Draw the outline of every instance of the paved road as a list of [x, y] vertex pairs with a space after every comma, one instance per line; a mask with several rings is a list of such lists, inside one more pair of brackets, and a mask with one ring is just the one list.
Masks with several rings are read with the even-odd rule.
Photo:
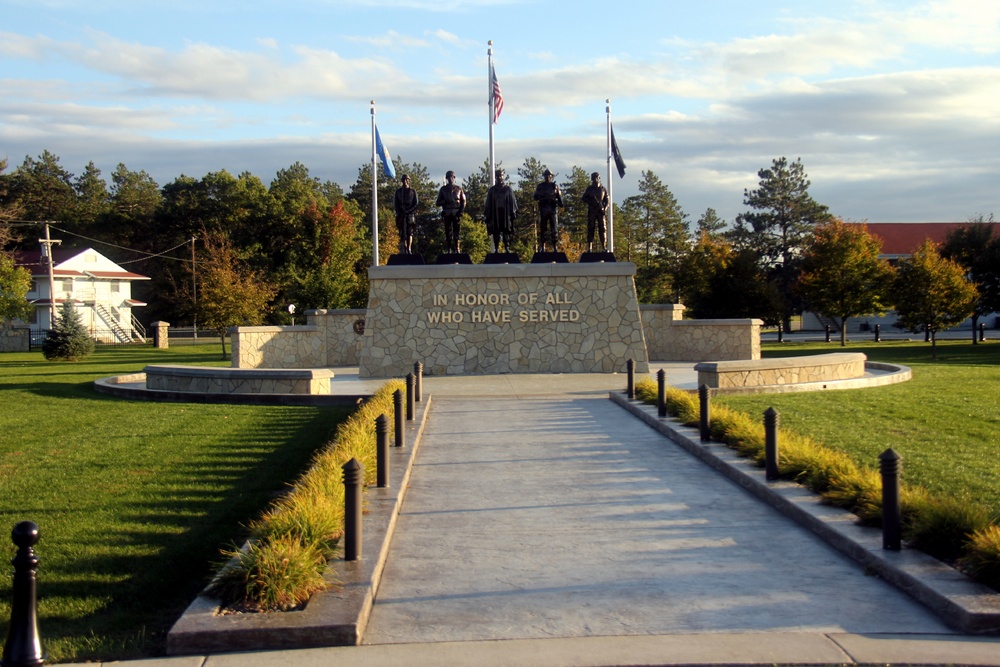
[[436, 397], [364, 643], [378, 644], [530, 638], [761, 632], [951, 633], [918, 604], [888, 584], [862, 573], [858, 566], [721, 477], [604, 398], [588, 396], [554, 396], [523, 399]]

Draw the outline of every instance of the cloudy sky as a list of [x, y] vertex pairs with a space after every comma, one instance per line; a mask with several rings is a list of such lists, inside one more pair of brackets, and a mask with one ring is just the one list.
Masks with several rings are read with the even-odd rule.
[[610, 97], [615, 134], [629, 168], [624, 179], [614, 178], [615, 201], [636, 193], [642, 170], [650, 170], [668, 185], [693, 222], [710, 206], [730, 222], [743, 209], [743, 189], [756, 187], [758, 170], [778, 157], [801, 158], [812, 183], [813, 197], [851, 221], [961, 221], [1000, 210], [1000, 3], [995, 0], [624, 1], [444, 0], [171, 0], [0, 0], [0, 154], [12, 167], [49, 149], [67, 170], [77, 174], [92, 159], [107, 177], [118, 163], [147, 172], [162, 185], [182, 174], [200, 177], [211, 171], [252, 172], [268, 184], [277, 170], [300, 160], [316, 176], [349, 187], [370, 157], [370, 101], [375, 99], [379, 130], [394, 155], [425, 165], [434, 179], [453, 168], [461, 178], [477, 170], [488, 155], [487, 41], [494, 41], [494, 61], [506, 104], [496, 131], [496, 155], [510, 173], [530, 155], [564, 176], [573, 165], [605, 173], [605, 99]]

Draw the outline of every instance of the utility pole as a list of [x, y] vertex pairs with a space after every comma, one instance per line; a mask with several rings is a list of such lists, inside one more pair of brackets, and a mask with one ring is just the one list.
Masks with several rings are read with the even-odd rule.
[[42, 247], [42, 255], [48, 259], [48, 277], [50, 297], [50, 318], [49, 329], [54, 328], [56, 317], [55, 295], [54, 282], [54, 262], [52, 254], [52, 244], [61, 244], [61, 240], [55, 240], [51, 239], [50, 234], [49, 223], [45, 222], [45, 239], [38, 239]]
[[198, 337], [197, 324], [197, 293], [196, 270], [195, 243], [196, 237], [192, 235], [191, 242], [192, 283], [193, 309], [193, 337], [196, 342]]

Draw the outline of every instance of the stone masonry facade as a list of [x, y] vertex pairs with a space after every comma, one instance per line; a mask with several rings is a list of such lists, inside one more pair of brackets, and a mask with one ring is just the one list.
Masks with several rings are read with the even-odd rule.
[[685, 307], [680, 304], [665, 305], [645, 305], [640, 307], [648, 353], [650, 360], [690, 361], [697, 362], [711, 360], [751, 360], [760, 358], [760, 329], [763, 323], [760, 319], [733, 319], [687, 320], [683, 319]]
[[232, 365], [237, 368], [311, 368], [357, 366], [363, 339], [365, 310], [360, 309], [306, 311], [307, 325], [283, 326], [236, 327], [230, 330], [233, 350]]
[[632, 263], [597, 263], [593, 264], [530, 264], [373, 267], [369, 271], [370, 291], [359, 371], [360, 377], [399, 377], [411, 372], [415, 361], [423, 362], [425, 375], [612, 372], [624, 370], [628, 358], [635, 359], [637, 372], [648, 372], [648, 360], [633, 278], [635, 267]]
[[28, 324], [5, 322], [0, 322], [0, 352], [29, 352], [30, 344], [29, 338], [30, 334], [30, 328]]
[[333, 371], [325, 369], [237, 369], [167, 365], [157, 365], [144, 368], [147, 389], [170, 391], [221, 394], [328, 394]]
[[831, 353], [796, 357], [739, 361], [705, 362], [695, 365], [699, 385], [705, 385], [712, 389], [740, 388], [767, 385], [786, 385], [804, 383], [812, 383], [859, 378], [865, 375], [866, 354], [861, 353]]

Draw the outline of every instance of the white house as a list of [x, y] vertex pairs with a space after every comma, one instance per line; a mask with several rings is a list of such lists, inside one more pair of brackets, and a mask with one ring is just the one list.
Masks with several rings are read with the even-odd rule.
[[[54, 299], [57, 313], [65, 301], [72, 301], [81, 316], [84, 325], [95, 339], [108, 343], [140, 341], [145, 339], [145, 330], [133, 315], [133, 309], [147, 304], [132, 298], [131, 282], [138, 280], [150, 280], [147, 276], [129, 272], [92, 248], [80, 249], [54, 248], [53, 255]], [[49, 281], [48, 258], [39, 250], [18, 253], [18, 264], [32, 271], [33, 284], [26, 297], [34, 306], [34, 312], [29, 322], [32, 332], [40, 332], [51, 328], [50, 312], [52, 304]]]

